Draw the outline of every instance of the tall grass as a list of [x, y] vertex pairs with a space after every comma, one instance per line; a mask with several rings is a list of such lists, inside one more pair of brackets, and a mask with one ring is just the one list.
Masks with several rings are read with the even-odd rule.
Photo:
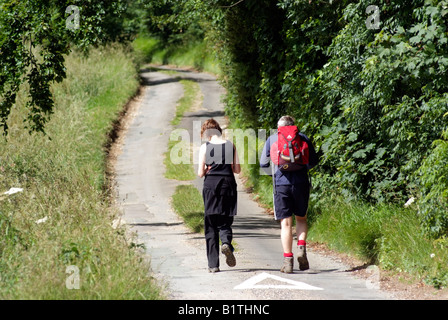
[[[111, 205], [112, 198], [107, 188], [105, 147], [112, 124], [125, 104], [136, 92], [139, 85], [137, 72], [131, 55], [125, 48], [117, 45], [91, 51], [88, 58], [75, 52], [66, 58], [67, 80], [53, 86], [55, 101], [55, 111], [46, 128], [47, 135], [29, 134], [23, 127], [25, 93], [19, 98], [9, 121], [10, 133], [7, 140], [0, 140], [0, 191], [5, 191], [11, 187], [21, 187], [24, 191], [0, 199], [0, 298], [7, 299], [157, 299], [161, 297], [159, 291], [148, 274], [149, 266], [134, 249], [123, 228], [112, 229], [112, 222], [119, 213]], [[66, 284], [74, 279], [79, 280], [79, 290]], [[73, 274], [69, 266], [74, 266], [80, 273]], [[24, 85], [23, 92], [28, 89]]]
[[137, 62], [137, 64], [142, 65], [146, 63], [150, 63], [154, 59], [159, 59], [154, 57], [153, 57], [156, 53], [160, 56], [160, 52], [164, 50], [163, 49], [160, 44], [160, 43], [157, 39], [146, 36], [141, 35], [133, 41], [132, 45], [134, 52], [134, 56]]
[[214, 54], [205, 40], [179, 45], [175, 45], [167, 46], [163, 44], [158, 40], [149, 36], [142, 35], [136, 38], [133, 43], [133, 46], [140, 61], [142, 61], [159, 65], [172, 65], [186, 67], [191, 67], [197, 70], [208, 72], [215, 74], [220, 74], [221, 70]]
[[401, 208], [394, 205], [379, 204], [375, 205], [359, 202], [348, 202], [340, 197], [330, 197], [317, 206], [313, 206], [310, 215], [311, 220], [310, 239], [315, 241], [327, 243], [330, 247], [339, 251], [351, 253], [371, 264], [378, 264], [382, 269], [400, 272], [405, 272], [436, 287], [444, 287], [448, 285], [447, 279], [448, 267], [446, 263], [448, 259], [448, 242], [444, 240], [434, 241], [425, 237], [422, 231], [420, 218], [416, 215], [416, 210], [411, 208]]
[[192, 185], [180, 185], [176, 187], [175, 192], [172, 197], [172, 203], [173, 207], [178, 215], [183, 219], [187, 227], [194, 232], [199, 233], [203, 232], [204, 224], [204, 207], [202, 195], [201, 195], [196, 187]]

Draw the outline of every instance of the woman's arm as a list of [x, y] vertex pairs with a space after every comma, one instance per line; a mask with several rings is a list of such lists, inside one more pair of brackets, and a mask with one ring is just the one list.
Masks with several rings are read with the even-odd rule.
[[237, 151], [235, 146], [233, 147], [234, 151], [234, 157], [232, 167], [232, 171], [237, 174], [239, 174], [241, 172], [241, 168]]
[[201, 178], [205, 176], [208, 171], [208, 168], [207, 168], [205, 163], [206, 159], [206, 144], [202, 144], [199, 151], [199, 157], [198, 172], [198, 176], [201, 177]]

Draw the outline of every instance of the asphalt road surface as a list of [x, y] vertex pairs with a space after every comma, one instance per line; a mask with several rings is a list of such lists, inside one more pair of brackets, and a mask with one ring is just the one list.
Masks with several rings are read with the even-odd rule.
[[[252, 200], [244, 190], [238, 176], [238, 212], [233, 226], [237, 265], [232, 268], [228, 267], [222, 255], [220, 273], [208, 273], [204, 235], [190, 232], [173, 211], [170, 204], [176, 185], [186, 182], [165, 179], [163, 160], [172, 129], [170, 122], [174, 116], [176, 103], [183, 95], [183, 89], [178, 77], [197, 81], [204, 96], [203, 103], [200, 109], [187, 114], [179, 126], [189, 131], [191, 139], [200, 127], [200, 121], [213, 117], [223, 125], [225, 121], [221, 100], [224, 90], [212, 75], [179, 70], [178, 76], [147, 69], [142, 71], [144, 88], [136, 113], [129, 126], [115, 167], [119, 201], [123, 209], [123, 218], [132, 230], [137, 233], [139, 241], [145, 244], [146, 251], [151, 262], [151, 271], [164, 287], [170, 299], [193, 300], [261, 300], [269, 299], [306, 300], [362, 300], [395, 299], [390, 294], [379, 289], [375, 269], [368, 279], [357, 278], [347, 271], [349, 267], [336, 259], [313, 252], [312, 246], [308, 247], [309, 271], [298, 271], [296, 260], [294, 274], [284, 274], [279, 271], [283, 260], [279, 224]], [[202, 178], [191, 182], [201, 190]]]

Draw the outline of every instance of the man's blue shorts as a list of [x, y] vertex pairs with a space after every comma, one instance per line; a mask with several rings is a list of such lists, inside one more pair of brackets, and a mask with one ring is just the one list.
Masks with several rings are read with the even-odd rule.
[[310, 184], [307, 182], [301, 184], [291, 185], [278, 185], [275, 187], [274, 198], [274, 211], [275, 219], [278, 220], [291, 217], [293, 215], [304, 217], [307, 213], [309, 200], [310, 190]]

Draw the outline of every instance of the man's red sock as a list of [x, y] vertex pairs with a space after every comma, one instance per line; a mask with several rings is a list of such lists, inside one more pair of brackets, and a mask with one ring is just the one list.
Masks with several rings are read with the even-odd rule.
[[303, 245], [301, 246], [306, 246], [306, 241], [304, 240], [298, 240], [298, 241], [297, 245], [299, 246]]
[[293, 253], [284, 253], [284, 257], [293, 257]]

